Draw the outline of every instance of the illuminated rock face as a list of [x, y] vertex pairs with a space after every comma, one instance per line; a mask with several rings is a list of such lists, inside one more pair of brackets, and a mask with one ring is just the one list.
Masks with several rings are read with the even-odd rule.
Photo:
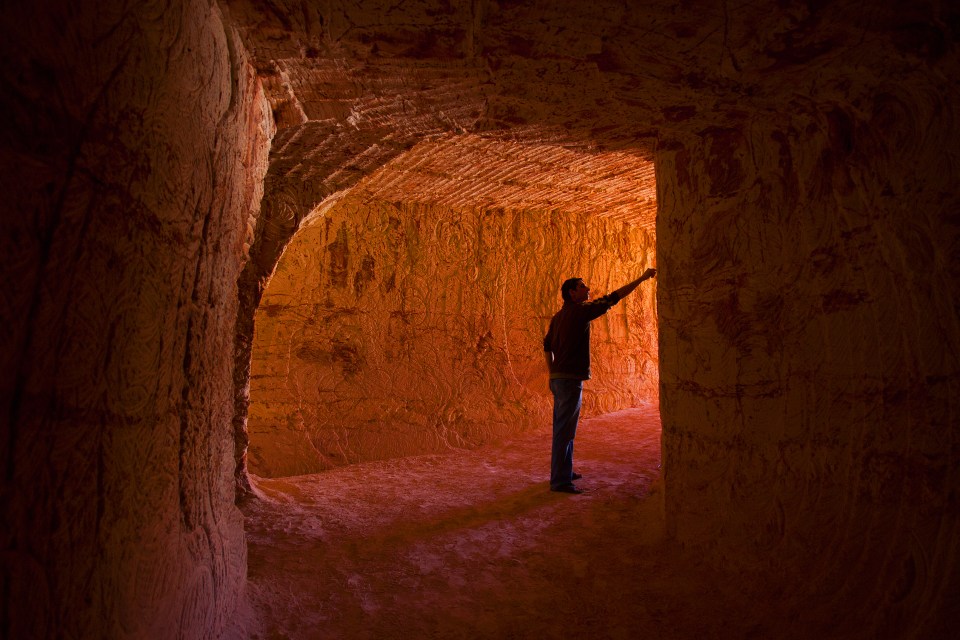
[[[851, 0], [728, 10], [723, 2], [690, 9], [673, 2], [472, 2], [445, 10], [430, 3], [296, 3], [227, 2], [225, 17], [215, 3], [192, 1], [153, 3], [22, 3], [3, 12], [4, 132], [0, 145], [8, 210], [3, 238], [2, 461], [3, 634], [8, 637], [214, 637], [243, 586], [244, 544], [233, 489], [246, 447], [246, 398], [254, 315], [282, 250], [311, 212], [433, 136], [470, 133], [598, 151], [646, 148], [657, 165], [657, 305], [667, 520], [676, 539], [737, 573], [769, 582], [795, 617], [808, 602], [829, 602], [863, 636], [943, 637], [956, 616], [958, 521], [958, 196], [958, 15], [952, 6], [864, 6]], [[485, 308], [446, 300], [444, 308], [471, 310], [455, 322], [468, 322]], [[401, 205], [396, 209], [438, 219], [450, 210]], [[364, 261], [361, 255], [341, 293], [343, 309]], [[377, 262], [367, 287], [386, 286]]]
[[[598, 291], [616, 289], [653, 262], [653, 241], [642, 228], [617, 221], [561, 212], [485, 210], [455, 212], [435, 206], [403, 205], [351, 197], [311, 220], [298, 233], [283, 255], [257, 314], [251, 384], [249, 467], [264, 476], [297, 475], [360, 461], [442, 451], [454, 447], [471, 447], [549, 424], [552, 401], [547, 390], [542, 340], [549, 319], [559, 306], [559, 282], [574, 274], [583, 276]], [[649, 286], [594, 322], [594, 380], [586, 385], [585, 414], [606, 412], [656, 400], [657, 378], [654, 290]]]

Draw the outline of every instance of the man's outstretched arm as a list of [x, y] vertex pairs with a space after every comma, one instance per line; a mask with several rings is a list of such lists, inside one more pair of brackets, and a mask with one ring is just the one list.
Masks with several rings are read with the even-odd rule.
[[617, 295], [618, 299], [621, 299], [633, 292], [639, 284], [645, 280], [655, 277], [656, 273], [656, 269], [648, 268], [639, 278], [618, 289], [613, 293]]

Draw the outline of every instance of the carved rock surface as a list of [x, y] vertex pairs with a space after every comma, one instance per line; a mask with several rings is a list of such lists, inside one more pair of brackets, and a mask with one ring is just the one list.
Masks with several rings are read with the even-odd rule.
[[[951, 438], [957, 426], [956, 314], [956, 286], [947, 256], [956, 254], [957, 227], [947, 210], [956, 161], [939, 153], [944, 140], [958, 141], [954, 118], [910, 82], [859, 99], [860, 112], [834, 107], [794, 114], [788, 126], [757, 122], [741, 128], [717, 130], [658, 158], [668, 182], [659, 188], [678, 196], [662, 203], [658, 240], [662, 270], [659, 284], [662, 403], [668, 510], [676, 536], [688, 541], [717, 541], [724, 565], [751, 575], [753, 580], [790, 585], [789, 605], [801, 610], [812, 593], [837, 611], [859, 611], [856, 622], [836, 616], [815, 634], [827, 633], [831, 623], [842, 636], [856, 637], [877, 625], [893, 636], [904, 635], [920, 614], [936, 629], [959, 613], [948, 594], [957, 580], [936, 566], [960, 534], [955, 501], [957, 449]], [[779, 569], [758, 579], [739, 548], [753, 548], [760, 562]], [[884, 615], [865, 613], [868, 602], [883, 603]]]
[[[558, 289], [563, 278], [581, 274], [598, 293], [618, 288], [655, 261], [653, 239], [643, 226], [572, 211], [537, 209], [545, 195], [562, 201], [566, 190], [547, 185], [535, 190], [537, 176], [549, 173], [549, 149], [526, 152], [543, 160], [527, 185], [526, 209], [481, 208], [496, 191], [491, 175], [518, 185], [520, 175], [510, 179], [510, 162], [483, 164], [453, 140], [413, 156], [419, 171], [411, 174], [407, 162], [390, 164], [347, 197], [311, 217], [288, 246], [267, 289], [257, 315], [251, 378], [249, 469], [264, 476], [296, 475], [361, 461], [434, 452], [491, 442], [549, 423], [551, 408], [541, 344], [549, 319], [560, 305]], [[655, 289], [649, 284], [593, 323], [594, 380], [586, 384], [584, 415], [625, 408], [657, 397]], [[434, 204], [384, 201], [382, 197], [442, 196], [459, 171], [483, 169], [474, 189], [449, 190], [460, 209]], [[618, 180], [637, 194], [650, 189], [650, 181], [630, 180], [630, 170], [618, 173]], [[584, 164], [604, 162], [588, 156], [576, 156]], [[580, 195], [579, 184], [568, 184], [569, 193]], [[445, 169], [431, 174], [430, 160]], [[607, 173], [616, 172], [616, 165], [607, 158]], [[631, 190], [624, 189], [615, 197], [629, 199]], [[577, 205], [590, 207], [588, 194]]]
[[242, 515], [234, 505], [231, 366], [232, 336], [238, 303], [236, 285], [248, 233], [261, 201], [271, 123], [269, 106], [240, 43], [214, 4], [176, 1], [120, 6], [116, 3], [49, 3], [6, 7], [3, 12], [4, 128], [0, 151], [6, 206], [0, 240], [4, 293], [0, 300], [0, 380], [2, 499], [0, 562], [3, 597], [0, 636], [7, 638], [216, 638], [242, 592], [247, 567]]

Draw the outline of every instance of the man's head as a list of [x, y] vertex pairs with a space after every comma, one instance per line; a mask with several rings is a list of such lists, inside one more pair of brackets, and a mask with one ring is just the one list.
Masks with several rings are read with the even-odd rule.
[[585, 284], [581, 278], [574, 277], [564, 281], [561, 287], [561, 295], [564, 301], [581, 302], [585, 302], [589, 297], [589, 289]]

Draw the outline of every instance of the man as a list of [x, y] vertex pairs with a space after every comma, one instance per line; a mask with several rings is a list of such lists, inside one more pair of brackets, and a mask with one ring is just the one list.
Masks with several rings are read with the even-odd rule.
[[573, 456], [574, 440], [582, 402], [583, 381], [590, 379], [590, 322], [604, 314], [620, 300], [631, 293], [642, 282], [656, 275], [656, 269], [647, 269], [639, 278], [607, 295], [590, 302], [589, 297], [590, 290], [581, 278], [570, 278], [562, 284], [561, 293], [564, 303], [561, 309], [552, 319], [544, 341], [545, 358], [550, 374], [550, 388], [554, 397], [553, 430], [550, 488], [554, 491], [577, 494], [583, 493], [573, 482], [582, 476], [573, 471]]

